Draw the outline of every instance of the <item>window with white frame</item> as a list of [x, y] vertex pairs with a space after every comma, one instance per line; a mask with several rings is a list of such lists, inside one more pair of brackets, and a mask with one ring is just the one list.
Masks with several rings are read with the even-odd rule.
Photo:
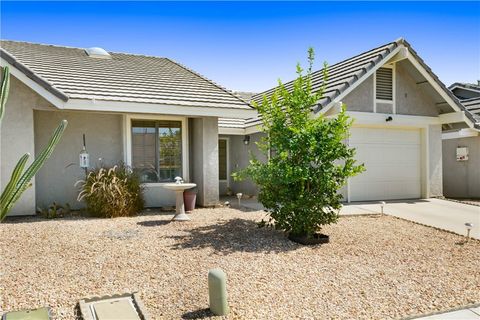
[[389, 101], [393, 101], [393, 74], [394, 70], [391, 68], [385, 68], [381, 67], [376, 72], [376, 99], [379, 100]]
[[162, 120], [132, 120], [131, 124], [132, 144], [132, 156], [131, 163], [133, 170], [139, 174], [142, 183], [168, 182], [173, 181], [175, 177], [182, 175], [182, 121]]

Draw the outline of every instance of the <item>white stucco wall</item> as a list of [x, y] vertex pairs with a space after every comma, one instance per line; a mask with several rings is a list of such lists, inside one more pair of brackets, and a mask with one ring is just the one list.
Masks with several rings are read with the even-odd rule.
[[[10, 178], [11, 174], [19, 159], [26, 153], [30, 153], [30, 158], [26, 166], [32, 163], [35, 153], [33, 120], [33, 108], [40, 104], [46, 104], [40, 97], [16, 78], [11, 75], [11, 82], [9, 98], [6, 105], [6, 108], [0, 131], [0, 146], [1, 186], [3, 191]], [[30, 215], [35, 214], [35, 179], [33, 179], [33, 183], [31, 187], [25, 191], [10, 213], [12, 215]]]

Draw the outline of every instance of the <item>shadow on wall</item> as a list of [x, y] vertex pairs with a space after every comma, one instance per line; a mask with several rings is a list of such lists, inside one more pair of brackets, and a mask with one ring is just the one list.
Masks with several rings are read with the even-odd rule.
[[212, 248], [216, 254], [225, 255], [231, 254], [237, 252], [258, 252], [271, 253], [291, 251], [302, 247], [292, 242], [285, 237], [283, 232], [277, 231], [270, 228], [259, 228], [256, 223], [250, 220], [240, 219], [236, 219], [219, 221], [211, 225], [194, 228], [184, 231], [189, 234], [178, 236], [170, 236], [177, 242], [171, 247], [174, 249], [199, 249]]

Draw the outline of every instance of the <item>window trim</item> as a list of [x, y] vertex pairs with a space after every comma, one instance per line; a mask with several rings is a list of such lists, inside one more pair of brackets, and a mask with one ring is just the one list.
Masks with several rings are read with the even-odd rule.
[[223, 179], [219, 179], [219, 182], [223, 182], [228, 184], [227, 185], [228, 187], [230, 184], [230, 158], [229, 154], [230, 146], [230, 138], [228, 137], [219, 137], [218, 140], [225, 140], [226, 142], [226, 175], [227, 179], [221, 180]]
[[[188, 149], [189, 151], [188, 140], [188, 117], [182, 117], [159, 115], [126, 114], [128, 115], [124, 115], [123, 128], [124, 152], [124, 161], [127, 166], [131, 166], [132, 162], [132, 136], [131, 132], [132, 128], [132, 120], [159, 121], [164, 120], [179, 121], [181, 122], [182, 138], [182, 177], [185, 182], [189, 182], [189, 156]], [[141, 184], [147, 186], [156, 186], [165, 184], [171, 182], [149, 182]]]
[[[396, 65], [397, 64], [393, 63], [390, 65], [383, 65], [376, 70], [373, 74], [373, 95], [374, 101], [373, 112], [376, 113], [377, 111], [377, 103], [381, 103], [390, 104], [392, 105], [392, 114], [396, 114]], [[381, 68], [385, 68], [392, 69], [392, 100], [377, 99], [376, 97], [376, 93], [377, 71]]]

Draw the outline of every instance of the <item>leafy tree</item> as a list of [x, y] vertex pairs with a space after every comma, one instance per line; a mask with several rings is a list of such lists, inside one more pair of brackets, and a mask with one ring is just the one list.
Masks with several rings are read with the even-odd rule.
[[[269, 223], [291, 235], [313, 237], [323, 226], [337, 221], [342, 197], [337, 191], [345, 185], [348, 178], [356, 175], [364, 170], [363, 165], [357, 165], [354, 158], [355, 150], [344, 143], [348, 136], [353, 120], [346, 114], [344, 105], [335, 117], [326, 117], [320, 114], [312, 114], [312, 107], [318, 103], [325, 89], [325, 84], [316, 93], [312, 87], [312, 68], [314, 60], [314, 52], [311, 47], [308, 52], [308, 67], [306, 75], [301, 67], [297, 65], [297, 77], [291, 89], [287, 89], [280, 81], [275, 93], [269, 98], [265, 96], [261, 104], [255, 105], [263, 121], [262, 131], [266, 135], [257, 145], [262, 153], [268, 158], [267, 162], [258, 160], [252, 154], [249, 167], [232, 175], [237, 181], [249, 177], [259, 186], [259, 200], [269, 212]], [[328, 81], [327, 65], [324, 64], [323, 75], [323, 85]]]

